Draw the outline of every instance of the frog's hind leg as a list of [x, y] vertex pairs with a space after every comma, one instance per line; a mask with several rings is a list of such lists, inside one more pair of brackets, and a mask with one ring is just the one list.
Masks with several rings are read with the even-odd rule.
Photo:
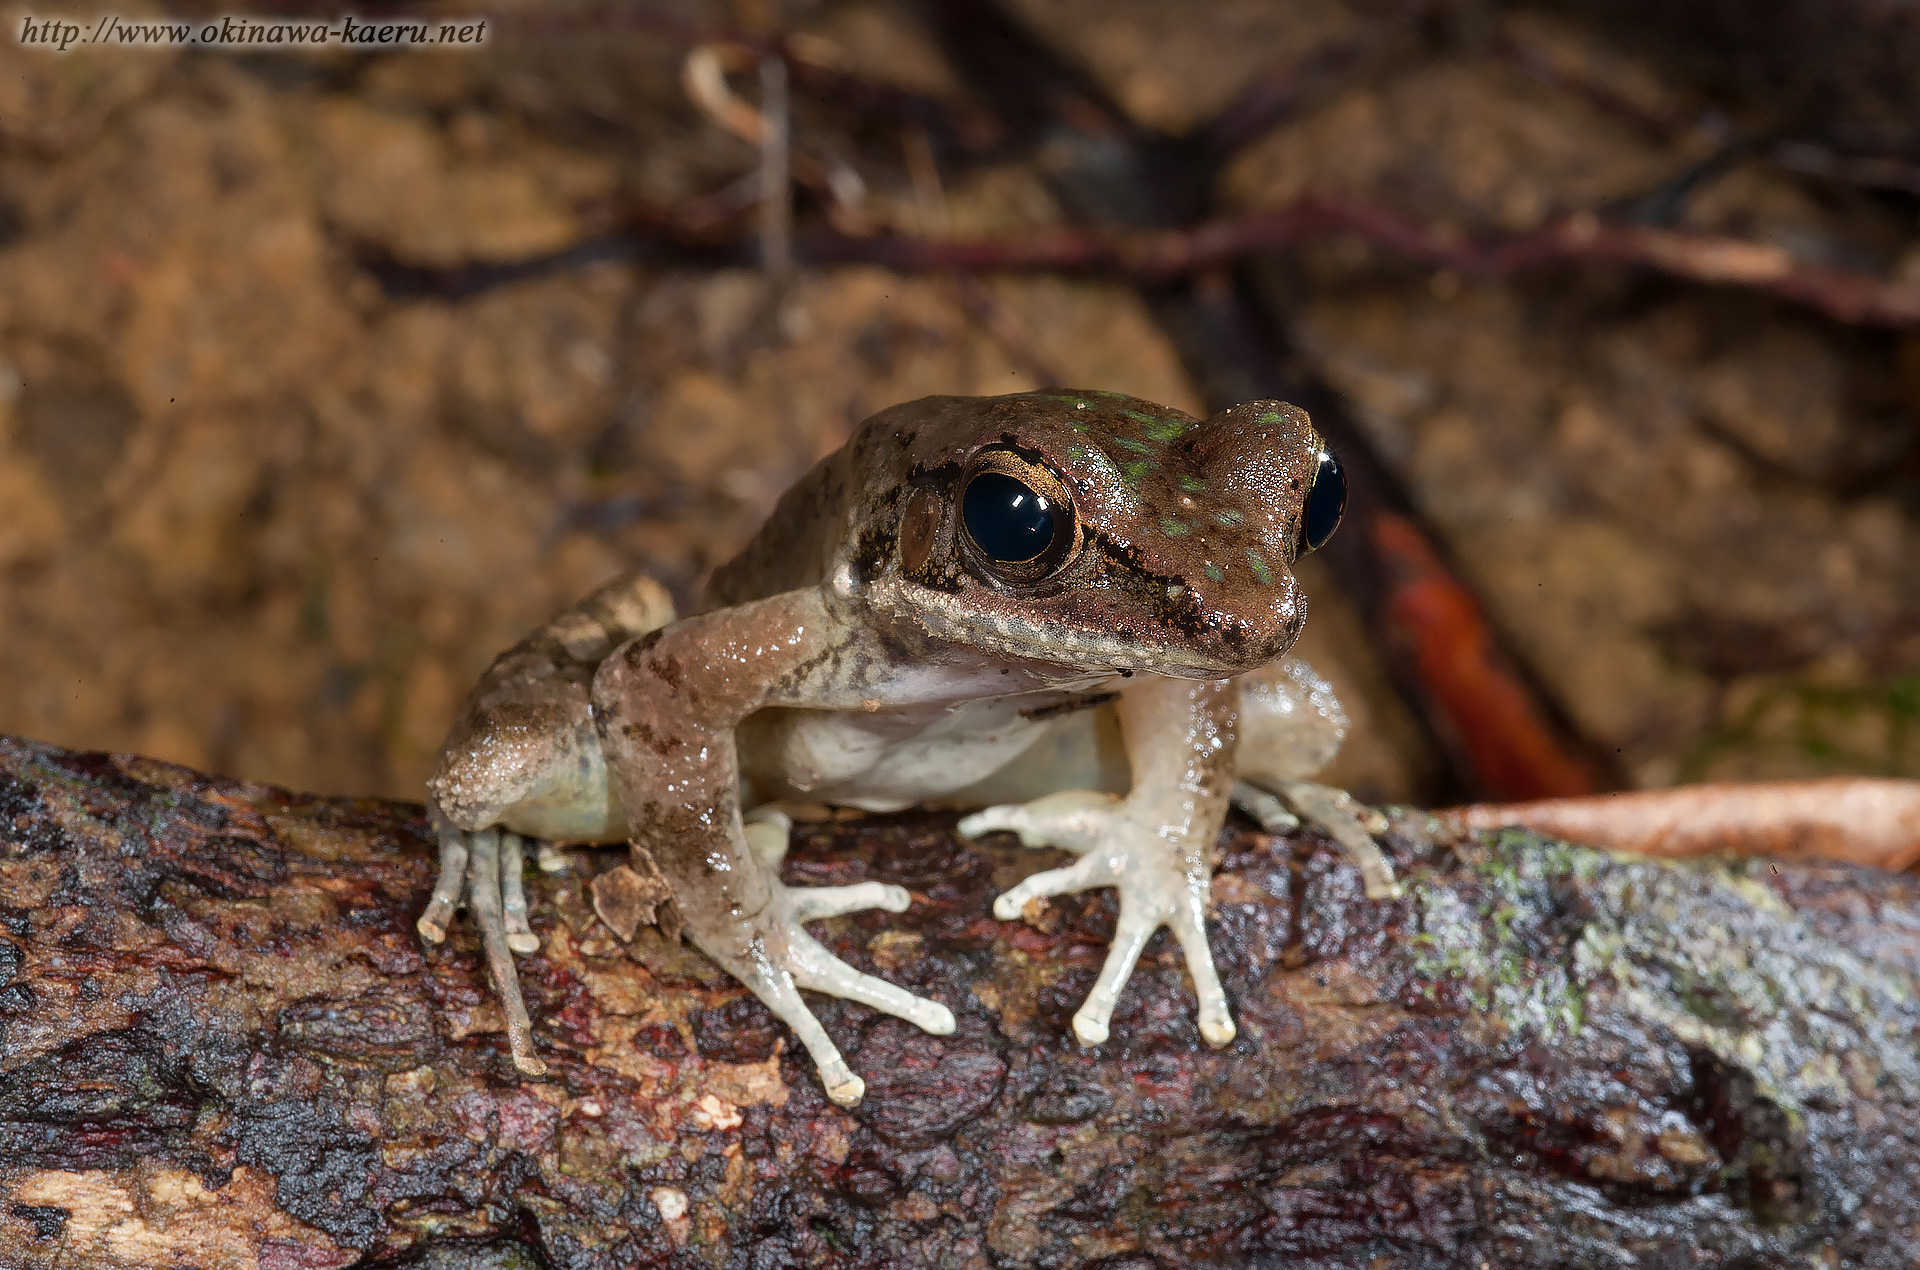
[[464, 894], [468, 896], [475, 924], [481, 934], [488, 969], [506, 1018], [508, 1043], [516, 1068], [530, 1075], [544, 1075], [547, 1067], [535, 1054], [529, 1015], [521, 991], [512, 954], [537, 950], [539, 942], [527, 922], [527, 907], [521, 875], [525, 863], [521, 837], [493, 826], [469, 833], [454, 826], [434, 808], [433, 819], [441, 844], [441, 868], [431, 901], [417, 922], [418, 931], [431, 943], [444, 942], [447, 927]]
[[1281, 778], [1265, 774], [1244, 774], [1231, 791], [1233, 804], [1254, 818], [1268, 833], [1283, 834], [1297, 830], [1303, 821], [1334, 840], [1360, 872], [1369, 900], [1388, 901], [1401, 897], [1402, 890], [1387, 859], [1381, 851], [1366, 821], [1378, 816], [1340, 789], [1305, 781]]
[[1330, 684], [1301, 659], [1288, 657], [1240, 677], [1240, 734], [1232, 801], [1271, 833], [1291, 833], [1304, 820], [1337, 842], [1362, 875], [1368, 897], [1377, 901], [1395, 899], [1401, 894], [1390, 865], [1376, 843], [1368, 821], [1379, 821], [1378, 815], [1341, 791], [1306, 779], [1330, 763], [1347, 733], [1348, 719]]
[[489, 969], [507, 1016], [509, 1040], [517, 1067], [533, 1075], [546, 1070], [536, 1057], [511, 954], [535, 952], [540, 943], [529, 922], [523, 879], [524, 840], [506, 826], [558, 841], [613, 842], [628, 837], [624, 810], [610, 792], [589, 689], [600, 660], [620, 644], [673, 621], [672, 600], [659, 584], [640, 574], [610, 581], [497, 658], [470, 695], [443, 747], [435, 773], [427, 782], [432, 822], [442, 850], [437, 882], [416, 927], [428, 943], [441, 944], [464, 897], [483, 936]]

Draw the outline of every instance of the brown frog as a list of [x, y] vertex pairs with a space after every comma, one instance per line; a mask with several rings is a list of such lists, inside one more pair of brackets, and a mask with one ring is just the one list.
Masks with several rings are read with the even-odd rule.
[[1002, 830], [1079, 855], [1074, 865], [1035, 874], [996, 899], [995, 916], [1013, 920], [1035, 899], [1111, 885], [1119, 891], [1119, 925], [1102, 973], [1072, 1022], [1081, 1044], [1103, 1042], [1117, 998], [1150, 935], [1169, 925], [1193, 975], [1202, 1037], [1220, 1047], [1236, 1033], [1204, 933], [1215, 842], [1231, 801], [1276, 826], [1296, 811], [1335, 832], [1377, 898], [1396, 893], [1392, 874], [1345, 795], [1305, 781], [1337, 750], [1347, 723], [1327, 684], [1287, 653], [1306, 613], [1289, 565], [1331, 535], [1345, 503], [1344, 476], [1304, 412], [1280, 401], [1247, 402], [1205, 420], [1118, 393], [1051, 390], [990, 398], [930, 397], [877, 413], [791, 489], [744, 552], [713, 575], [703, 611], [677, 620], [661, 587], [638, 575], [609, 584], [500, 656], [471, 696], [428, 785], [442, 852], [440, 876], [419, 930], [438, 943], [464, 896], [481, 931], [518, 1066], [541, 1072], [510, 953], [537, 949], [522, 890], [523, 839], [631, 843], [637, 863], [664, 876], [693, 943], [746, 985], [806, 1046], [833, 1101], [852, 1106], [865, 1090], [804, 1002], [802, 988], [853, 999], [942, 1035], [954, 1027], [949, 1009], [845, 965], [805, 932], [806, 921], [872, 907], [904, 911], [908, 892], [887, 884], [789, 889], [777, 876], [789, 825], [778, 806], [793, 799], [881, 811], [928, 803], [986, 808], [958, 822], [966, 837]]

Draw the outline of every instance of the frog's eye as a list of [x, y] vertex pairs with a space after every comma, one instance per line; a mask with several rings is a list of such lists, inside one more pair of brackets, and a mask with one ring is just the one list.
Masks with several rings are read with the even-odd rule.
[[1318, 464], [1302, 512], [1296, 556], [1304, 555], [1323, 546], [1331, 537], [1340, 523], [1347, 500], [1347, 484], [1342, 466], [1330, 452], [1323, 450], [1318, 457]]
[[980, 456], [975, 472], [966, 481], [960, 500], [960, 517], [971, 552], [988, 573], [1007, 583], [1037, 582], [1057, 569], [1071, 552], [1076, 537], [1073, 510], [1058, 479], [1049, 470], [1006, 451], [990, 451]]

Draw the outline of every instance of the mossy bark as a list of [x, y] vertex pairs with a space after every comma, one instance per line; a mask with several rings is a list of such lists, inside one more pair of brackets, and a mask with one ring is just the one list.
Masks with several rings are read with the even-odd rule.
[[1846, 866], [1632, 862], [1520, 835], [1449, 839], [1416, 814], [1397, 818], [1390, 840], [1409, 898], [1376, 906], [1326, 843], [1228, 830], [1212, 939], [1241, 1033], [1223, 1053], [1200, 1044], [1177, 949], [1152, 945], [1100, 1051], [1078, 1049], [1067, 1022], [1100, 965], [1114, 913], [1108, 894], [1056, 901], [1035, 924], [994, 921], [989, 899], [1039, 858], [958, 843], [937, 816], [873, 817], [802, 827], [786, 868], [802, 884], [885, 878], [915, 891], [914, 907], [819, 926], [836, 954], [952, 1006], [959, 1031], [941, 1039], [835, 1000], [815, 1007], [869, 1087], [861, 1108], [836, 1109], [764, 1011], [696, 952], [646, 931], [626, 945], [596, 923], [585, 887], [617, 855], [576, 853], [573, 871], [531, 878], [543, 951], [521, 963], [549, 1078], [514, 1072], [470, 933], [428, 951], [411, 929], [431, 882], [431, 848], [417, 806], [301, 797], [140, 760], [0, 740], [0, 1266], [348, 1266], [428, 1256], [431, 1264], [598, 1266], [1914, 1266], [1920, 1254], [1920, 880]]

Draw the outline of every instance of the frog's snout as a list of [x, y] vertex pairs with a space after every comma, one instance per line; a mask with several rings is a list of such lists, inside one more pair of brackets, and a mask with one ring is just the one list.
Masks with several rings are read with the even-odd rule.
[[1268, 664], [1284, 655], [1295, 643], [1304, 625], [1305, 604], [1292, 577], [1288, 575], [1255, 592], [1239, 591], [1220, 619], [1217, 635], [1208, 642], [1211, 652], [1236, 675]]

